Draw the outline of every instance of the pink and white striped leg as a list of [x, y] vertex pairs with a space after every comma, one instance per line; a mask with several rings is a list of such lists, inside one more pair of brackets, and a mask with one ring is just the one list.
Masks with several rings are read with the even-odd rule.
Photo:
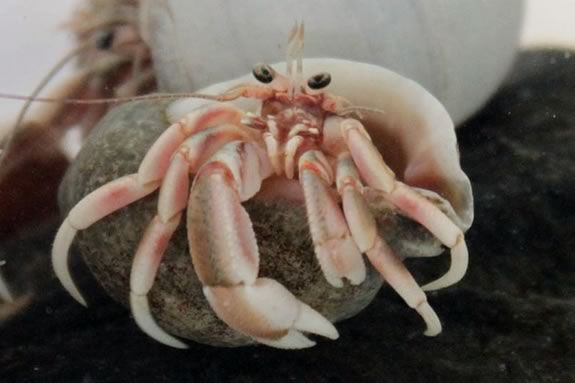
[[343, 287], [342, 279], [346, 278], [353, 284], [359, 284], [364, 281], [366, 274], [365, 265], [361, 254], [350, 233], [346, 220], [330, 187], [333, 182], [333, 175], [330, 165], [320, 151], [308, 151], [299, 158], [299, 179], [303, 189], [309, 226], [315, 248], [315, 253], [327, 281], [335, 287]]
[[[154, 320], [150, 310], [147, 295], [152, 286], [162, 258], [172, 236], [180, 221], [181, 212], [185, 209], [187, 203], [189, 188], [189, 174], [196, 172], [200, 165], [228, 142], [242, 138], [249, 139], [247, 132], [240, 127], [226, 122], [230, 119], [233, 123], [237, 118], [236, 109], [222, 108], [213, 106], [207, 111], [205, 110], [196, 117], [190, 119], [195, 122], [190, 130], [196, 132], [185, 140], [173, 157], [165, 173], [158, 199], [158, 214], [151, 222], [137, 250], [131, 273], [131, 287], [130, 302], [135, 321], [144, 332], [161, 343], [178, 348], [187, 348], [185, 344], [163, 330]], [[163, 149], [157, 150], [151, 150], [152, 156], [163, 151], [163, 157], [167, 157], [167, 150], [171, 150], [171, 145], [164, 145]], [[219, 124], [207, 129], [203, 128], [204, 124], [212, 125]]]
[[66, 289], [77, 301], [85, 306], [87, 305], [85, 300], [74, 283], [69, 271], [68, 262], [69, 249], [77, 231], [85, 229], [106, 216], [142, 198], [156, 190], [158, 186], [157, 181], [141, 185], [136, 174], [131, 174], [112, 181], [91, 192], [73, 207], [57, 232], [52, 251], [52, 261], [54, 270], [59, 280]]
[[210, 104], [210, 105], [196, 109], [178, 122], [171, 125], [153, 144], [142, 161], [138, 171], [138, 176], [141, 183], [145, 183], [162, 179], [166, 172], [169, 165], [169, 161], [171, 157], [187, 138], [205, 129], [222, 124], [228, 124], [239, 125], [244, 113], [241, 109], [235, 107], [227, 104]]
[[135, 321], [142, 330], [151, 337], [163, 344], [177, 348], [188, 348], [185, 344], [163, 330], [155, 321], [151, 313], [147, 296], [153, 285], [160, 263], [172, 237], [180, 222], [182, 212], [185, 208], [187, 203], [189, 187], [189, 166], [183, 152], [179, 152], [173, 157], [161, 186], [158, 202], [158, 213], [151, 221], [138, 247], [132, 266], [130, 277], [130, 304]]
[[270, 176], [273, 171], [266, 154], [253, 145], [240, 142], [233, 142], [225, 146], [202, 167], [195, 178], [190, 194], [187, 225], [191, 256], [197, 274], [204, 287], [204, 293], [216, 315], [232, 328], [266, 345], [282, 348], [303, 348], [315, 345], [301, 332], [309, 332], [337, 339], [337, 331], [327, 319], [291, 294], [283, 285], [271, 279], [258, 277], [259, 265], [259, 252], [254, 232], [249, 217], [241, 203], [250, 198], [259, 190], [262, 180]]
[[337, 170], [337, 186], [342, 199], [345, 216], [355, 242], [363, 253], [365, 253], [372, 264], [389, 284], [404, 300], [409, 306], [417, 311], [428, 325], [425, 335], [434, 336], [441, 332], [441, 322], [427, 301], [426, 295], [409, 272], [401, 260], [378, 234], [375, 220], [362, 194], [362, 187], [357, 170], [349, 153], [342, 153], [338, 159]]
[[451, 266], [447, 273], [440, 278], [424, 286], [423, 290], [434, 290], [447, 287], [459, 281], [465, 274], [468, 264], [468, 253], [462, 230], [455, 225], [438, 207], [404, 183], [397, 181], [394, 174], [384, 161], [381, 155], [371, 142], [360, 122], [353, 119], [346, 119], [341, 124], [341, 131], [356, 165], [362, 178], [369, 185], [386, 193], [386, 198], [403, 213], [425, 227], [446, 246], [451, 249]]

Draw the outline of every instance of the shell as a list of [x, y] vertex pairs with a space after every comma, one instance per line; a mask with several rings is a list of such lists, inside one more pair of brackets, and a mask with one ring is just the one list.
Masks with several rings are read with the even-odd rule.
[[222, 0], [145, 0], [141, 6], [142, 32], [152, 49], [161, 86], [167, 91], [188, 91], [233, 78], [249, 71], [255, 61], [274, 62], [284, 59], [286, 33], [296, 19], [303, 19], [306, 25], [306, 57], [338, 58], [370, 63], [388, 68], [420, 83], [444, 104], [457, 125], [479, 108], [496, 89], [510, 67], [517, 49], [523, 13], [523, 0], [490, 1], [462, 0], [415, 1], [393, 0], [368, 0], [358, 3], [342, 0], [286, 0], [275, 2], [263, 0], [249, 0], [238, 2]]
[[[473, 220], [473, 199], [470, 181], [460, 167], [454, 125], [447, 111], [440, 102], [421, 86], [415, 82], [379, 66], [345, 60], [331, 59], [308, 59], [303, 61], [304, 79], [320, 72], [329, 72], [333, 80], [326, 90], [335, 95], [344, 97], [354, 105], [375, 108], [382, 112], [365, 112], [362, 120], [387, 163], [394, 171], [399, 179], [412, 186], [430, 190], [447, 200], [455, 212], [450, 216], [460, 228], [467, 231]], [[188, 99], [174, 102], [168, 109], [169, 119], [173, 122], [178, 121], [190, 110], [206, 101], [194, 99]], [[217, 84], [201, 90], [201, 93], [218, 94], [240, 84], [259, 84], [250, 73], [237, 79]], [[243, 99], [235, 102], [246, 111], [256, 112], [259, 104], [256, 100]], [[285, 72], [285, 63], [273, 64], [274, 70]]]

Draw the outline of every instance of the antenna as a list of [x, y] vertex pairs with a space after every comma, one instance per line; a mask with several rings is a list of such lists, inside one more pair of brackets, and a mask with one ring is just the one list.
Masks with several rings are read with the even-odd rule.
[[[292, 97], [300, 92], [303, 78], [303, 60], [304, 38], [304, 25], [303, 21], [299, 22], [296, 21], [289, 34], [286, 56], [286, 74], [291, 83], [291, 86], [287, 93]], [[294, 69], [294, 61], [295, 63], [295, 72]]]
[[[30, 96], [18, 98], [26, 101], [19, 113], [12, 129], [0, 143], [4, 147], [0, 147], [0, 166], [7, 156], [14, 139], [14, 138], [19, 131], [23, 121], [32, 103], [55, 75], [69, 62], [91, 46], [92, 42], [87, 42], [72, 50], [59, 60], [49, 71], [33, 91]], [[16, 97], [1, 97], [4, 98], [18, 99]]]

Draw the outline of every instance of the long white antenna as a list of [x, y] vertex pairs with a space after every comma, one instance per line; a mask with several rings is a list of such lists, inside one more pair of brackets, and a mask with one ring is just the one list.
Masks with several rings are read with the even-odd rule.
[[[304, 26], [303, 21], [299, 22], [296, 21], [289, 34], [286, 56], [286, 74], [292, 84], [288, 92], [290, 97], [293, 97], [293, 95], [299, 93], [303, 76], [303, 59], [304, 37]], [[294, 71], [294, 61], [296, 67]]]
[[301, 87], [303, 79], [303, 62], [304, 40], [304, 24], [302, 20], [300, 23], [296, 40], [298, 44], [297, 49], [296, 63], [297, 63], [295, 82], [294, 86], [296, 95], [301, 92]]

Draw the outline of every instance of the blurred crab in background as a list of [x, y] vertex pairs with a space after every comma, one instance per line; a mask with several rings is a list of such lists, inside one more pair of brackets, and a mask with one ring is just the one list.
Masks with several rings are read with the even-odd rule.
[[[58, 212], [56, 201], [57, 188], [71, 159], [63, 143], [64, 137], [71, 128], [78, 129], [83, 138], [110, 108], [110, 104], [88, 105], [67, 105], [60, 103], [43, 104], [31, 114], [27, 113], [31, 102], [27, 102], [21, 110], [14, 128], [5, 136], [0, 138], [0, 212], [0, 237], [5, 237], [56, 217]], [[137, 95], [150, 92], [157, 88], [148, 46], [141, 39], [138, 24], [138, 0], [111, 1], [107, 0], [91, 0], [78, 9], [65, 27], [76, 36], [77, 46], [62, 58], [47, 74], [30, 96], [38, 96], [54, 75], [70, 62], [75, 62], [77, 70], [63, 83], [58, 85], [48, 96], [55, 98], [66, 98], [87, 99]], [[39, 206], [33, 201], [44, 201]]]

